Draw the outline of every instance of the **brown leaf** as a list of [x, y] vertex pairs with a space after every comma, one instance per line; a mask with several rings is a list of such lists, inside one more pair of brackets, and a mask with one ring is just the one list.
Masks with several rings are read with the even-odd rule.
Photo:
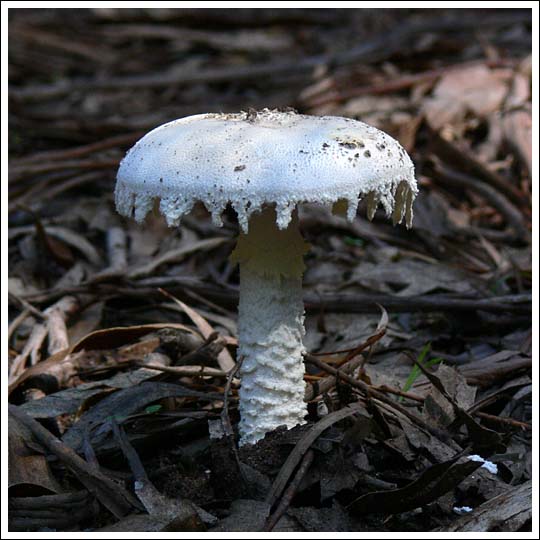
[[9, 413], [8, 420], [8, 484], [10, 496], [34, 496], [53, 493], [60, 493], [62, 489], [52, 474], [45, 456], [37, 453], [30, 449], [27, 444], [33, 441], [31, 432], [13, 416]]
[[[183, 302], [168, 293], [162, 289], [159, 290], [173, 301], [187, 314], [197, 327], [205, 339], [215, 332], [212, 326], [196, 311], [188, 306]], [[223, 371], [229, 371], [234, 368], [236, 364], [228, 350], [225, 347], [218, 355], [217, 359], [220, 367]]]
[[[467, 410], [474, 404], [476, 393], [476, 388], [468, 385], [465, 378], [455, 369], [449, 366], [442, 364], [437, 371], [437, 376], [443, 385], [447, 393], [455, 402], [461, 408]], [[455, 420], [456, 416], [452, 405], [444, 395], [433, 385], [424, 402], [424, 415], [441, 428], [448, 426]]]
[[475, 451], [482, 452], [482, 450], [489, 453], [502, 452], [505, 448], [502, 444], [501, 436], [496, 432], [484, 427], [474, 420], [472, 416], [458, 405], [456, 401], [447, 391], [442, 381], [433, 373], [428, 370], [420, 363], [415, 361], [415, 364], [452, 407], [455, 416], [455, 420], [452, 425], [454, 429], [463, 424], [466, 426], [470, 438], [473, 443]]
[[140, 504], [130, 493], [99, 470], [88, 464], [71, 449], [54, 436], [38, 422], [27, 415], [19, 408], [10, 404], [9, 411], [14, 416], [26, 427], [30, 430], [38, 442], [65, 464], [87, 489], [99, 499], [105, 507], [117, 517], [123, 516], [135, 508], [140, 508]]
[[61, 383], [66, 378], [62, 373], [62, 367], [70, 366], [69, 371], [76, 365], [74, 353], [84, 350], [98, 350], [116, 348], [127, 343], [130, 343], [151, 332], [165, 328], [173, 328], [195, 334], [194, 330], [182, 324], [176, 323], [158, 323], [127, 327], [115, 327], [92, 332], [74, 344], [71, 348], [57, 353], [23, 372], [20, 376], [9, 385], [9, 395], [23, 383], [29, 384], [30, 380], [35, 381], [48, 375], [52, 375], [56, 380], [57, 387], [60, 387]]
[[426, 118], [431, 127], [437, 130], [448, 124], [459, 123], [469, 111], [480, 117], [484, 117], [499, 109], [507, 92], [507, 84], [498, 74], [483, 65], [471, 65], [450, 71], [443, 76], [434, 88], [432, 97], [426, 100], [423, 107]]
[[72, 266], [75, 260], [74, 256], [70, 248], [66, 244], [50, 235], [46, 231], [46, 230], [37, 218], [35, 223], [36, 231], [36, 235], [44, 249], [57, 263], [66, 268]]
[[133, 386], [157, 376], [155, 370], [143, 368], [118, 373], [108, 379], [79, 384], [75, 387], [65, 389], [45, 396], [38, 400], [32, 400], [22, 404], [20, 408], [32, 418], [52, 418], [66, 414], [81, 414], [88, 408], [88, 404], [116, 390]]

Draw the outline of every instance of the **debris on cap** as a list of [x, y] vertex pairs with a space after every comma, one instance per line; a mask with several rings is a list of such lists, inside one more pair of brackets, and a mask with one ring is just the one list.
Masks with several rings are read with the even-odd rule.
[[155, 198], [160, 200], [160, 210], [170, 226], [178, 225], [183, 215], [189, 212], [196, 202], [202, 202], [211, 214], [214, 224], [222, 225], [221, 215], [228, 203], [235, 209], [242, 231], [247, 232], [250, 215], [265, 205], [275, 205], [277, 226], [281, 229], [287, 228], [296, 205], [304, 202], [322, 204], [330, 207], [338, 201], [347, 201], [347, 219], [354, 219], [360, 200], [366, 198], [368, 218], [372, 219], [379, 204], [389, 216], [396, 225], [404, 220], [408, 228], [412, 223], [412, 204], [418, 191], [411, 159], [399, 143], [382, 131], [356, 120], [341, 117], [300, 115], [295, 111], [265, 110], [226, 114], [199, 114], [170, 122], [151, 131], [135, 144], [122, 161], [118, 173], [115, 195], [117, 208], [120, 213], [141, 222], [153, 207]]

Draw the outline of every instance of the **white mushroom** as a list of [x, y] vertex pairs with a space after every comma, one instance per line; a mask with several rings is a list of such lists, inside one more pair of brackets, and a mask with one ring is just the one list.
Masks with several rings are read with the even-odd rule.
[[115, 193], [117, 210], [142, 222], [157, 197], [162, 212], [170, 226], [176, 225], [198, 200], [211, 212], [214, 223], [220, 225], [222, 212], [229, 203], [236, 211], [242, 232], [231, 258], [240, 265], [239, 341], [238, 355], [242, 357], [240, 401], [240, 444], [254, 443], [279, 426], [293, 427], [304, 422], [306, 412], [303, 357], [304, 313], [302, 294], [303, 255], [308, 249], [298, 230], [296, 205], [303, 202], [319, 203], [330, 206], [346, 201], [348, 220], [355, 218], [359, 201], [366, 197], [368, 215], [371, 220], [379, 203], [396, 224], [405, 219], [408, 228], [412, 222], [412, 204], [417, 192], [413, 163], [399, 143], [380, 130], [355, 120], [338, 117], [315, 117], [264, 109], [257, 113], [195, 115], [162, 125], [144, 136], [128, 153], [120, 165]]

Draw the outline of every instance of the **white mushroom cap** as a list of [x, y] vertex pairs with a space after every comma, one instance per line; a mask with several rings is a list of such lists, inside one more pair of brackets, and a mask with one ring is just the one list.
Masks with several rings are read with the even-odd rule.
[[119, 213], [142, 221], [153, 206], [154, 199], [160, 199], [160, 209], [170, 226], [176, 225], [198, 200], [211, 212], [214, 223], [221, 224], [221, 213], [229, 202], [236, 211], [241, 227], [246, 233], [250, 214], [265, 205], [275, 204], [278, 228], [286, 228], [296, 205], [302, 202], [314, 202], [330, 205], [343, 199], [348, 202], [347, 216], [351, 220], [355, 217], [359, 199], [367, 198], [369, 218], [373, 217], [377, 206], [380, 202], [388, 215], [393, 213], [394, 223], [400, 223], [406, 214], [407, 227], [412, 223], [412, 204], [417, 192], [413, 163], [401, 145], [387, 134], [362, 122], [346, 118], [328, 116], [318, 117], [265, 109], [259, 113], [211, 114], [195, 115], [167, 123], [148, 133], [127, 153], [119, 168], [115, 196]]

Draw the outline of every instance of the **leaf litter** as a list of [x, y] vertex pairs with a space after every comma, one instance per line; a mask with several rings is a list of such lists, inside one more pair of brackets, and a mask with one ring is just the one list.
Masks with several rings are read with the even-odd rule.
[[[400, 10], [286, 9], [98, 9], [66, 10], [10, 10], [9, 265], [9, 528], [15, 531], [430, 531], [526, 531], [531, 529], [532, 430], [531, 99], [531, 18], [527, 10]], [[312, 248], [305, 261], [307, 424], [288, 431], [277, 429], [253, 447], [236, 447], [239, 381], [235, 359], [238, 273], [228, 259], [238, 227], [234, 212], [226, 210], [223, 228], [216, 228], [200, 207], [174, 231], [153, 215], [143, 228], [117, 217], [113, 203], [114, 176], [123, 153], [146, 131], [173, 118], [204, 111], [233, 111], [288, 106], [309, 114], [343, 115], [369, 122], [398, 138], [415, 160], [420, 187], [413, 230], [394, 229], [377, 214], [371, 224], [362, 209], [353, 224], [314, 205], [300, 209], [300, 226]]]

